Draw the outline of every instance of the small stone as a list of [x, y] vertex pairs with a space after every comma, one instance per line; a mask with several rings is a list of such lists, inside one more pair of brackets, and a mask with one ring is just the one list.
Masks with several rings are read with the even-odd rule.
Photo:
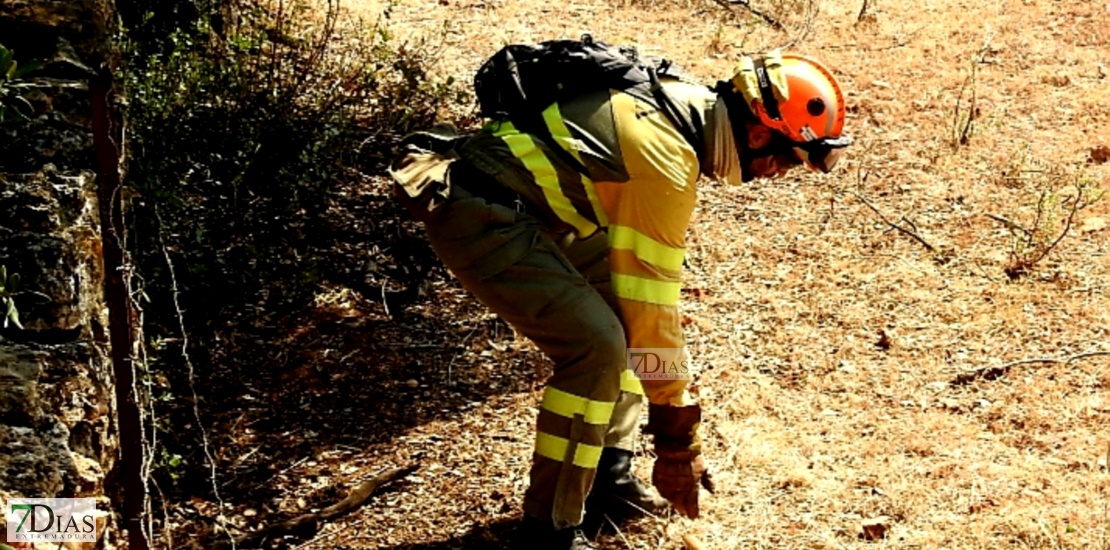
[[884, 330], [880, 329], [878, 334], [879, 338], [875, 345], [879, 350], [886, 351], [892, 347], [893, 343], [891, 338], [889, 334]]
[[861, 524], [859, 538], [870, 541], [881, 540], [885, 538], [892, 522], [890, 516], [879, 516], [865, 520]]
[[1098, 164], [1102, 164], [1110, 161], [1110, 146], [1103, 145], [1099, 145], [1092, 148], [1089, 153], [1091, 162]]
[[411, 388], [415, 388], [419, 387], [419, 383], [420, 382], [415, 379], [410, 379], [406, 381], [406, 385]]

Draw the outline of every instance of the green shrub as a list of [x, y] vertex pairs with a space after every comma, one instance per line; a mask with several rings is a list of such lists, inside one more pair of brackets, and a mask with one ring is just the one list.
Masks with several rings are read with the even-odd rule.
[[14, 52], [0, 44], [0, 123], [12, 120], [26, 120], [28, 114], [33, 111], [33, 107], [23, 95], [27, 89], [35, 86], [23, 78], [28, 73], [38, 69], [42, 64], [38, 62], [27, 63], [21, 66], [15, 58]]
[[[405, 44], [396, 40], [381, 22], [371, 26], [342, 21], [334, 3], [321, 16], [304, 0], [277, 0], [269, 2], [238, 5], [236, 26], [214, 33], [205, 15], [148, 43], [129, 42], [126, 79], [131, 137], [130, 184], [139, 194], [134, 211], [133, 245], [145, 276], [157, 279], [164, 263], [157, 234], [169, 237], [165, 245], [176, 258], [183, 287], [196, 298], [214, 294], [250, 297], [276, 290], [295, 302], [304, 298], [320, 277], [320, 267], [307, 249], [324, 228], [327, 200], [337, 181], [351, 176], [352, 165], [369, 169], [386, 157], [397, 136], [432, 122], [440, 109], [465, 100], [452, 80], [438, 80], [424, 68], [434, 63], [427, 43]], [[283, 281], [283, 285], [267, 288], [266, 281]], [[205, 318], [220, 312], [206, 311]]]
[[[230, 370], [247, 379], [260, 375], [210, 360], [221, 355], [228, 328], [238, 322], [248, 327], [262, 326], [308, 302], [324, 280], [339, 274], [359, 275], [360, 268], [339, 265], [328, 253], [338, 237], [329, 210], [337, 191], [382, 170], [399, 136], [433, 123], [442, 110], [457, 107], [466, 99], [457, 84], [429, 73], [437, 52], [426, 41], [401, 42], [384, 26], [388, 12], [374, 25], [342, 20], [334, 3], [321, 13], [305, 0], [244, 1], [217, 9], [206, 0], [174, 0], [165, 4], [146, 3], [154, 12], [124, 20], [124, 90], [127, 97], [129, 209], [128, 246], [135, 266], [147, 347], [143, 374], [160, 422], [174, 426], [203, 424], [185, 398], [202, 378], [209, 398], [236, 381], [219, 375]], [[194, 432], [160, 430], [155, 465], [160, 486], [168, 491], [203, 485], [205, 459]], [[360, 237], [372, 257], [384, 250], [410, 251], [414, 233], [389, 214], [393, 203], [382, 198], [365, 210], [368, 217], [384, 211], [386, 220], [368, 219], [375, 232]], [[156, 342], [186, 342], [196, 374], [181, 354]], [[178, 303], [186, 315], [180, 325]]]

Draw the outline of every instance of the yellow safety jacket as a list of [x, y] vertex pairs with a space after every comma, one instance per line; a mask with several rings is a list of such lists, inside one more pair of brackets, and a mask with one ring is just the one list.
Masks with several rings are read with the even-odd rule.
[[[681, 288], [681, 272], [685, 253], [684, 242], [696, 198], [696, 183], [702, 170], [695, 150], [648, 96], [612, 90], [588, 94], [564, 103], [552, 104], [542, 115], [552, 138], [547, 141], [516, 129], [511, 122], [493, 121], [457, 149], [459, 156], [520, 195], [530, 210], [554, 228], [569, 230], [584, 238], [605, 227], [610, 245], [611, 283], [618, 300], [629, 348], [672, 349], [669, 361], [687, 361], [678, 304]], [[710, 133], [712, 109], [717, 96], [705, 87], [669, 80], [664, 85], [681, 110], [699, 118], [700, 126]], [[636, 391], [641, 383], [651, 403], [683, 405], [688, 401], [684, 391], [688, 380], [650, 380], [626, 370], [621, 389]], [[587, 168], [584, 175], [550, 148], [561, 147]]]

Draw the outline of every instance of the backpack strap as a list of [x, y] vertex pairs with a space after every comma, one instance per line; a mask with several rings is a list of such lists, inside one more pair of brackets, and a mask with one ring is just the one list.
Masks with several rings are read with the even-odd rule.
[[[701, 168], [705, 166], [705, 149], [703, 135], [704, 128], [692, 107], [688, 113], [684, 114], [675, 101], [663, 88], [658, 76], [657, 71], [654, 67], [647, 67], [646, 71], [650, 79], [650, 90], [657, 103], [659, 108], [678, 130], [695, 151]], [[659, 70], [665, 73], [670, 63], [666, 60]]]

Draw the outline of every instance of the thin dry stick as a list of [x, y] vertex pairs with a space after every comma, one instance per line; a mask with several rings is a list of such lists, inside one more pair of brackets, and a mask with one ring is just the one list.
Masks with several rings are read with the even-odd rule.
[[900, 221], [909, 224], [912, 229], [906, 227], [890, 221], [882, 212], [863, 196], [853, 191], [847, 191], [853, 196], [859, 200], [877, 215], [887, 226], [904, 234], [912, 238], [924, 246], [930, 252], [936, 252], [936, 248], [915, 231], [916, 225], [903, 215]]
[[760, 18], [776, 30], [785, 31], [785, 26], [775, 18], [759, 10], [753, 6], [746, 0], [713, 0], [718, 4], [732, 12], [734, 6], [740, 6], [752, 14]]
[[1032, 237], [1033, 231], [1025, 228], [1015, 222], [1004, 217], [989, 213], [986, 213], [985, 216], [1001, 223], [1009, 229], [1013, 231], [1018, 231], [1030, 236]]
[[806, 39], [811, 33], [818, 14], [818, 7], [814, 1], [809, 1], [806, 6], [802, 23], [792, 37], [784, 43], [776, 45], [774, 49], [787, 49], [792, 48], [798, 43]]
[[613, 522], [608, 515], [603, 516], [609, 524], [613, 527], [619, 537], [626, 546], [626, 547], [630, 549], [634, 548], [623, 534], [618, 525]]
[[[977, 72], [977, 64], [973, 62], [969, 75], [961, 86], [953, 113], [953, 147], [958, 148], [969, 143], [973, 132], [976, 117], [977, 89], [975, 84]], [[968, 88], [970, 88], [970, 96], [968, 100], [966, 119], [961, 113], [961, 106]]]
[[301, 550], [312, 547], [320, 548], [323, 542], [333, 538], [339, 533], [338, 529], [333, 529], [329, 532], [322, 533], [322, 536], [317, 536], [312, 539], [305, 542], [292, 548], [292, 550]]
[[863, 0], [861, 8], [857, 16], [857, 22], [861, 22], [867, 14], [869, 4], [868, 0]]
[[837, 44], [828, 46], [823, 49], [837, 51], [835, 50], [855, 49], [862, 52], [867, 52], [886, 51], [901, 48], [907, 46], [919, 33], [931, 25], [923, 25], [900, 38], [894, 37], [894, 43], [890, 45], [880, 47], [860, 48], [858, 43], [848, 44]]
[[691, 533], [688, 533], [683, 536], [683, 540], [686, 550], [703, 550], [706, 548], [697, 537]]
[[[990, 45], [996, 33], [991, 32], [986, 36], [982, 45], [973, 59], [969, 75], [961, 87], [954, 112], [953, 127], [953, 144], [954, 148], [968, 144], [974, 132], [974, 124], [977, 117], [977, 73], [978, 65], [986, 63], [986, 57], [990, 50]], [[968, 100], [966, 119], [961, 120], [961, 103], [968, 88], [970, 88], [970, 96]]]
[[454, 364], [458, 356], [465, 351], [467, 343], [478, 329], [480, 325], [475, 325], [464, 338], [460, 346], [460, 350], [453, 355], [451, 360], [448, 365], [447, 369], [448, 379], [448, 385], [451, 386], [452, 372], [453, 364]]
[[[233, 543], [245, 548], [258, 546], [269, 540], [291, 534], [316, 533], [322, 523], [349, 513], [365, 504], [369, 498], [379, 490], [409, 475], [419, 469], [418, 464], [409, 466], [394, 468], [381, 473], [360, 484], [341, 501], [318, 512], [305, 514], [289, 520], [274, 524], [239, 538]], [[216, 546], [220, 550], [228, 549], [228, 542]]]
[[[1090, 205], [1083, 198], [1082, 189], [1079, 189], [1079, 193], [1068, 210], [1068, 214], [1063, 228], [1057, 237], [1043, 249], [1039, 255], [1031, 260], [1030, 265], [1037, 264], [1047, 256], [1052, 250], [1056, 248], [1059, 244], [1069, 233], [1074, 223], [1075, 218], [1078, 212]], [[1041, 221], [1038, 219], [1038, 226]], [[1037, 213], [1039, 218], [1041, 214]]]
[[151, 477], [150, 482], [159, 494], [159, 498], [162, 506], [163, 520], [162, 530], [165, 538], [166, 548], [174, 548], [173, 539], [166, 496], [155, 479]]
[[1017, 360], [994, 367], [984, 367], [958, 375], [950, 384], [955, 385], [965, 385], [978, 380], [994, 380], [1008, 373], [1013, 367], [1030, 364], [1044, 363], [1068, 365], [1080, 359], [1099, 356], [1110, 356], [1110, 351], [1090, 351], [1060, 358], [1046, 357]]
[[[140, 469], [143, 484], [147, 485], [156, 482], [150, 475], [157, 455], [157, 421], [152, 389], [153, 385], [148, 352], [144, 341], [140, 341], [137, 347], [138, 359], [136, 365], [142, 365], [141, 373], [143, 393], [138, 392], [139, 372], [136, 372], [134, 388], [137, 401], [142, 402], [142, 409], [149, 417], [139, 414], [141, 439], [143, 446], [143, 461]], [[149, 540], [154, 541], [154, 517], [149, 491], [144, 501], [145, 529]], [[131, 292], [133, 308], [137, 317], [137, 326], [141, 327], [146, 326], [144, 319], [145, 313], [140, 305], [143, 288], [132, 288]], [[162, 503], [164, 515], [164, 530], [168, 537], [169, 531], [166, 510], [166, 503], [163, 499]]]

